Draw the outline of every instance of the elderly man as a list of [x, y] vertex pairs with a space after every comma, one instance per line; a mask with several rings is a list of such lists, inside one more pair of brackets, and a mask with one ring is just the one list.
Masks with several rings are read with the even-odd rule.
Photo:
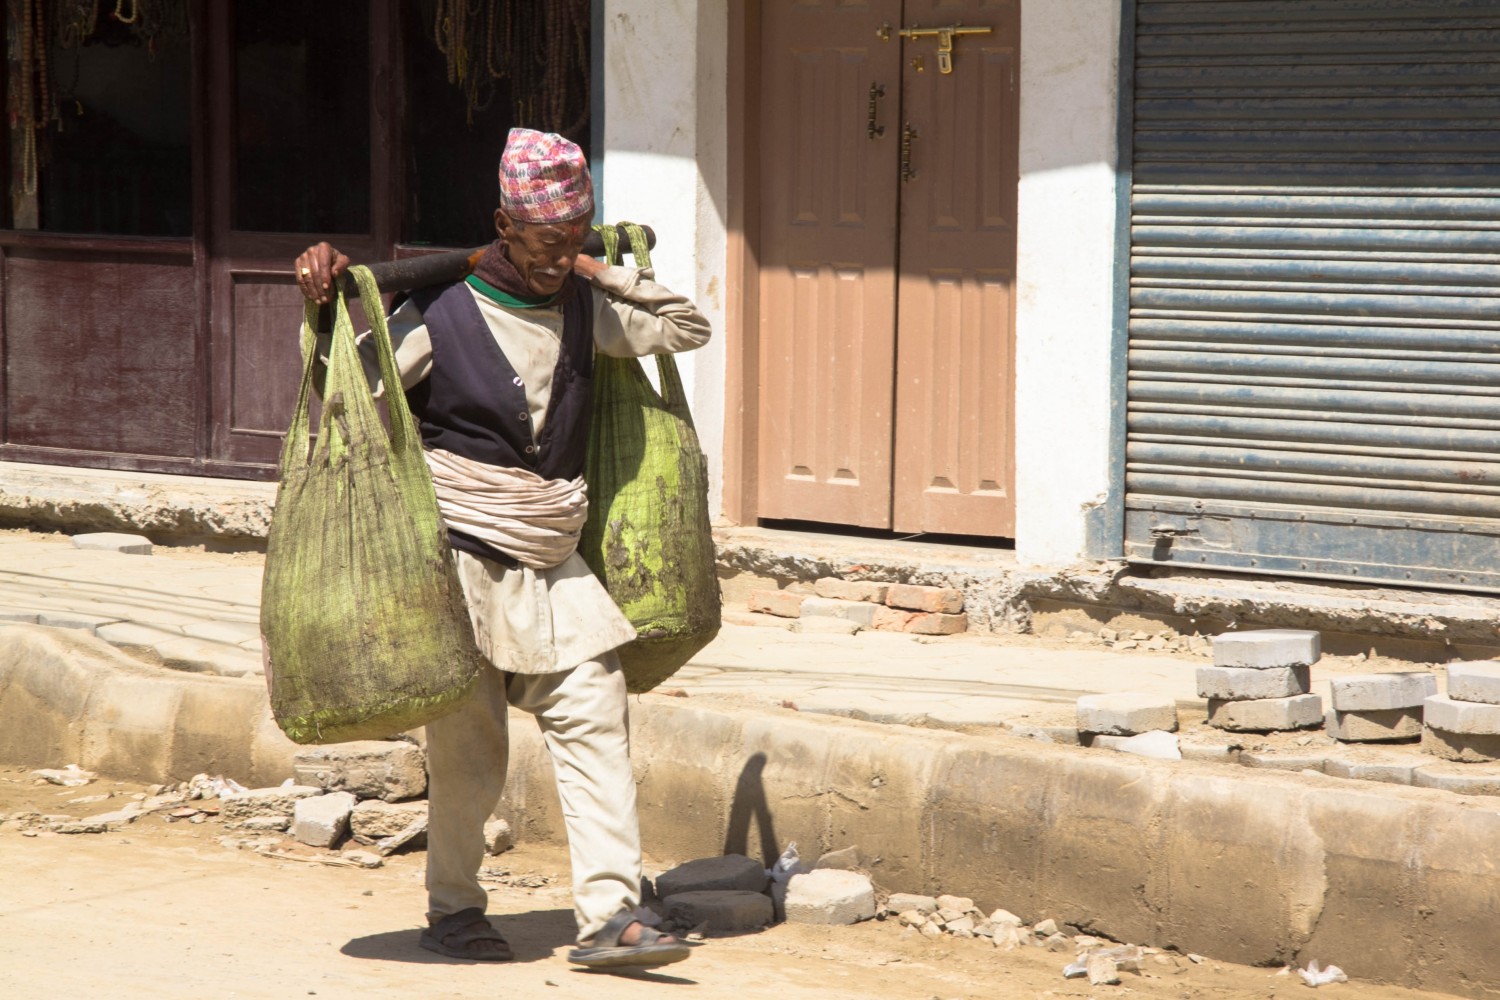
[[[593, 210], [592, 182], [581, 149], [559, 135], [512, 129], [500, 162], [496, 239], [467, 280], [418, 290], [390, 316], [389, 327], [403, 386], [420, 429], [479, 646], [494, 667], [460, 709], [427, 725], [430, 780], [427, 885], [430, 904], [421, 946], [444, 955], [485, 962], [512, 959], [510, 947], [485, 916], [487, 896], [476, 877], [484, 854], [484, 825], [499, 802], [507, 773], [507, 706], [535, 714], [552, 759], [570, 846], [579, 943], [568, 960], [588, 967], [651, 966], [684, 960], [688, 947], [636, 920], [642, 873], [634, 779], [629, 757], [626, 688], [614, 648], [634, 638], [634, 631], [574, 549], [588, 509], [583, 471], [590, 424], [593, 354], [629, 357], [697, 348], [711, 336], [707, 321], [691, 302], [654, 282], [649, 271], [607, 266], [580, 253]], [[299, 288], [307, 298], [324, 305], [349, 259], [322, 242], [296, 258]], [[368, 339], [361, 347], [372, 382], [379, 384]]]

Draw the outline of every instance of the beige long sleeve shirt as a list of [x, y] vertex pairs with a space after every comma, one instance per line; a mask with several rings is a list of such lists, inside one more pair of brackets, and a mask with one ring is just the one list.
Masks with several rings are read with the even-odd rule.
[[[552, 673], [589, 661], [634, 638], [634, 631], [576, 551], [555, 568], [511, 568], [459, 551], [455, 555], [481, 651], [501, 670], [529, 674]], [[689, 300], [654, 282], [652, 271], [610, 266], [593, 278], [594, 338], [597, 352], [616, 357], [635, 357], [688, 350], [704, 345], [712, 334], [707, 320]], [[562, 342], [562, 310], [553, 306], [525, 309], [503, 306], [470, 288], [492, 336], [524, 384], [533, 434], [539, 434], [547, 409]], [[428, 376], [432, 368], [431, 341], [419, 309], [408, 299], [387, 321], [402, 388], [409, 388]], [[361, 337], [361, 356], [371, 384], [381, 389], [372, 343]]]

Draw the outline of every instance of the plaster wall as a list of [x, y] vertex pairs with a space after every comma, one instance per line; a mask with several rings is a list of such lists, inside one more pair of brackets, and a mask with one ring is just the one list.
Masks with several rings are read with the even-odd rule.
[[[604, 52], [602, 191], [604, 214], [608, 221], [634, 221], [653, 227], [659, 242], [652, 255], [658, 281], [692, 298], [712, 324], [716, 336], [706, 347], [677, 358], [709, 466], [711, 511], [717, 514], [722, 506], [726, 357], [723, 337], [727, 238], [725, 220], [728, 11], [724, 3], [689, 0], [605, 0], [603, 32]], [[654, 364], [645, 368], [654, 377]]]
[[1111, 401], [1116, 277], [1117, 112], [1120, 6], [1094, 0], [1043, 0], [1023, 5], [1022, 20], [1016, 330], [1016, 378], [1017, 558], [1025, 565], [1061, 565], [1115, 554], [1097, 549], [1118, 514], [1107, 501], [1114, 436]]

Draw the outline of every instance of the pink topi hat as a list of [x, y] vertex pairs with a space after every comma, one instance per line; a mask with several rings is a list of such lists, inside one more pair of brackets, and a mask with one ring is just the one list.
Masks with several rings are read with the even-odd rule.
[[574, 143], [559, 135], [520, 128], [511, 129], [499, 165], [500, 207], [513, 218], [524, 222], [547, 223], [568, 220], [591, 214], [593, 209], [593, 187], [587, 163], [581, 149]]

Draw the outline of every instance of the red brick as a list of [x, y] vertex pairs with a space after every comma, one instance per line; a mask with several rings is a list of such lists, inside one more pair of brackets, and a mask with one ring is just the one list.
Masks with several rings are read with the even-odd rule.
[[935, 612], [955, 615], [963, 610], [964, 601], [962, 592], [956, 589], [902, 584], [895, 584], [890, 587], [887, 593], [885, 603], [892, 607], [924, 612]]
[[823, 578], [816, 581], [815, 588], [818, 596], [825, 598], [884, 604], [890, 584], [871, 581], [847, 581], [837, 578]]
[[905, 626], [904, 631], [915, 634], [928, 635], [950, 635], [965, 632], [967, 628], [967, 616], [963, 614], [927, 613], [915, 613]]
[[757, 590], [751, 592], [747, 603], [750, 611], [767, 613], [786, 618], [801, 618], [801, 605], [807, 595], [777, 590]]
[[908, 623], [915, 617], [915, 613], [887, 607], [876, 609], [873, 615], [869, 627], [878, 630], [902, 632], [906, 630]]

